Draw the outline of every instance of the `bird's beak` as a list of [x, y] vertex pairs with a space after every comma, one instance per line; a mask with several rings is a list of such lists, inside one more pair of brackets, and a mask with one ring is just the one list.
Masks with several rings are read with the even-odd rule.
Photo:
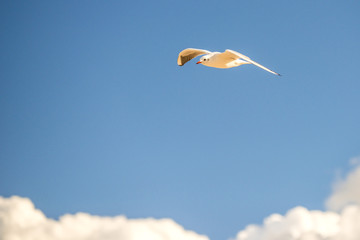
[[198, 64], [203, 63], [200, 61], [195, 64]]

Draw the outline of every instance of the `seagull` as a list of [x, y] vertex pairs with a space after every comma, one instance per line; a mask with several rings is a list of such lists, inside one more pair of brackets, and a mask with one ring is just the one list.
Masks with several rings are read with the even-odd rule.
[[252, 60], [248, 57], [238, 52], [232, 50], [226, 49], [224, 53], [216, 52], [211, 52], [207, 50], [191, 48], [187, 48], [180, 52], [178, 58], [177, 62], [179, 66], [183, 66], [187, 62], [196, 57], [200, 55], [204, 55], [200, 59], [196, 64], [202, 64], [209, 67], [220, 68], [230, 68], [239, 66], [245, 64], [253, 64], [267, 71], [276, 75], [281, 76], [280, 74], [273, 71], [267, 68]]

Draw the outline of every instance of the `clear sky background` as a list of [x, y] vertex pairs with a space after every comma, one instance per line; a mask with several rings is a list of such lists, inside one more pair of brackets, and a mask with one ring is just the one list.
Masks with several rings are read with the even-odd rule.
[[[186, 228], [214, 239], [228, 239], [250, 223], [261, 223], [264, 217], [275, 212], [283, 214], [289, 209], [299, 205], [312, 209], [325, 209], [324, 201], [331, 191], [331, 185], [339, 169], [347, 172], [349, 159], [360, 154], [360, 81], [359, 76], [360, 56], [360, 3], [356, 1], [210, 1], [0, 1], [0, 110], [0, 195], [6, 197], [17, 195], [28, 198], [51, 219], [67, 213], [85, 212], [102, 216], [125, 215], [130, 218], [171, 218]], [[179, 51], [189, 47], [218, 51], [232, 48], [284, 76], [278, 77], [252, 65], [229, 69], [215, 69], [195, 64], [196, 58], [180, 68], [176, 62]]]

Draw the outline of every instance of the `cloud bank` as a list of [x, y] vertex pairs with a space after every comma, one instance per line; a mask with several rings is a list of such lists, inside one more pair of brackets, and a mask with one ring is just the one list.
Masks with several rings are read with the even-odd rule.
[[[208, 237], [185, 229], [171, 219], [128, 219], [124, 216], [106, 217], [95, 216], [86, 213], [68, 214], [61, 217], [57, 220], [47, 218], [40, 210], [36, 209], [30, 199], [14, 196], [9, 198], [0, 197], [0, 240], [7, 240], [110, 240], [209, 240]], [[261, 225], [249, 225], [237, 234], [235, 240], [360, 240], [360, 165], [356, 166], [346, 177], [335, 182], [333, 192], [326, 202], [329, 211], [309, 210], [300, 206], [289, 210], [285, 215], [273, 214], [266, 218]]]
[[150, 218], [146, 219], [128, 219], [124, 216], [108, 217], [93, 216], [86, 213], [78, 213], [74, 215], [67, 214], [63, 216], [57, 221], [46, 217], [40, 210], [36, 209], [30, 199], [14, 196], [10, 198], [4, 198], [0, 197], [0, 239], [5, 240], [100, 240], [176, 240], [208, 240], [207, 236], [199, 235], [194, 232], [186, 230], [181, 226], [170, 219], [155, 220]]
[[[330, 211], [325, 211], [309, 210], [303, 207], [296, 207], [288, 211], [284, 216], [277, 214], [273, 214], [263, 220], [263, 226], [253, 225], [249, 225], [237, 234], [236, 240], [360, 240], [360, 164], [343, 179], [340, 179], [335, 182], [333, 192], [326, 202], [326, 205]], [[350, 160], [354, 164], [359, 164], [359, 158]]]
[[240, 231], [237, 235], [236, 240], [360, 240], [360, 207], [355, 205], [351, 206], [347, 206], [341, 213], [316, 211], [310, 211], [303, 207], [296, 207], [288, 211], [285, 216], [274, 214], [264, 220], [263, 226], [251, 225], [247, 226], [244, 231]]
[[350, 163], [354, 165], [359, 165], [355, 169], [348, 174], [344, 179], [339, 179], [335, 183], [333, 187], [335, 192], [330, 196], [326, 202], [327, 208], [336, 211], [340, 210], [347, 205], [352, 204], [360, 205], [360, 164], [359, 166], [360, 161], [360, 157], [356, 158], [350, 159]]

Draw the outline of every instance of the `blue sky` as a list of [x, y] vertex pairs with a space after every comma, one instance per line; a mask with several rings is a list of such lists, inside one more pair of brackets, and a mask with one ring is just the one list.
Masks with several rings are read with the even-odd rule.
[[[48, 217], [55, 218], [66, 213], [86, 212], [97, 215], [125, 215], [130, 218], [171, 218], [186, 228], [214, 239], [227, 239], [250, 223], [260, 223], [264, 217], [275, 212], [283, 213], [298, 205], [313, 209], [324, 209], [324, 201], [331, 191], [331, 184], [338, 170], [347, 171], [349, 159], [360, 154], [360, 81], [358, 76], [360, 47], [360, 3], [353, 1], [155, 1], [60, 1], [1, 1], [0, 6], [1, 45], [0, 100], [1, 113], [0, 138], [0, 195], [6, 197], [14, 195], [30, 198]], [[252, 65], [223, 70], [196, 65], [194, 60], [180, 68], [176, 63], [178, 52], [189, 47], [206, 49], [213, 51], [236, 50], [282, 75], [278, 77]]]

